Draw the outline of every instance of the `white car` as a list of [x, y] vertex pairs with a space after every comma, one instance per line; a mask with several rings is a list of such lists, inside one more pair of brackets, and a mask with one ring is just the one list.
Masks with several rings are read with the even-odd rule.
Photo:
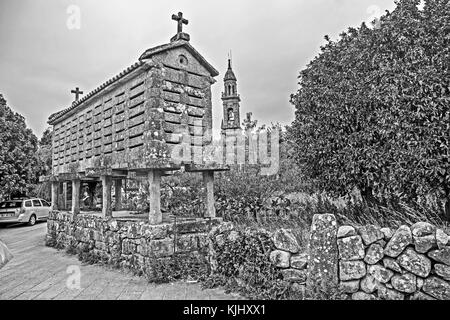
[[27, 223], [31, 226], [35, 225], [36, 221], [48, 220], [47, 219], [52, 208], [50, 203], [43, 199], [37, 198], [31, 198], [29, 199], [9, 200], [0, 203], [0, 224], [15, 223]]

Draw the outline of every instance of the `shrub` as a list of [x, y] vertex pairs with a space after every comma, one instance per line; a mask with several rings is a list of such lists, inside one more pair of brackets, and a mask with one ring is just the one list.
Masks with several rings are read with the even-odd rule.
[[149, 281], [149, 282], [160, 283], [167, 283], [181, 280], [198, 281], [205, 278], [210, 272], [209, 265], [205, 257], [201, 255], [174, 253], [174, 255], [168, 258], [154, 257], [149, 259], [149, 263], [145, 267], [143, 272]]

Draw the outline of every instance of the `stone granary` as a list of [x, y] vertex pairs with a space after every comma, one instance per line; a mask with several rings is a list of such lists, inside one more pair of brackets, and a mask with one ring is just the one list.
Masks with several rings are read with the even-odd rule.
[[80, 99], [78, 87], [74, 92], [77, 97], [70, 107], [51, 115], [48, 122], [54, 129], [53, 144], [52, 175], [46, 178], [52, 182], [52, 205], [57, 209], [61, 186], [64, 204], [67, 200], [67, 182], [72, 184], [72, 212], [77, 215], [80, 211], [80, 183], [102, 182], [102, 212], [104, 217], [112, 216], [111, 198], [112, 184], [115, 184], [115, 209], [121, 209], [121, 182], [130, 175], [144, 176], [148, 178], [150, 191], [150, 201], [149, 223], [158, 224], [163, 221], [160, 205], [160, 184], [162, 175], [184, 168], [187, 172], [202, 172], [206, 186], [206, 216], [215, 217], [213, 187], [214, 171], [227, 169], [219, 164], [215, 165], [201, 160], [180, 161], [177, 156], [180, 144], [187, 139], [182, 133], [188, 132], [188, 149], [184, 148], [182, 152], [202, 154], [205, 147], [211, 143], [212, 117], [211, 87], [218, 72], [190, 43], [190, 36], [182, 31], [182, 26], [188, 22], [180, 13], [171, 17], [178, 22], [178, 33], [166, 44], [154, 47], [145, 51], [137, 62]]

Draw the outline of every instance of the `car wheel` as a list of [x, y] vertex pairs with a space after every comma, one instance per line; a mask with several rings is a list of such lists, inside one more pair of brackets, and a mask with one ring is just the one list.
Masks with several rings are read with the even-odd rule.
[[29, 226], [34, 226], [36, 223], [36, 217], [33, 213], [33, 215], [31, 215], [28, 223]]

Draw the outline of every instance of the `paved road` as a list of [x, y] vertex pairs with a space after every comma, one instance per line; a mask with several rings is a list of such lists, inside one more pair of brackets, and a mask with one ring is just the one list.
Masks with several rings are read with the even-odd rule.
[[0, 300], [16, 299], [20, 300], [41, 299], [69, 300], [78, 299], [90, 300], [94, 299], [173, 300], [228, 300], [241, 299], [237, 294], [225, 294], [223, 290], [215, 289], [202, 290], [199, 284], [191, 284], [181, 282], [161, 285], [149, 284], [145, 278], [131, 275], [127, 273], [96, 265], [82, 265], [75, 256], [68, 255], [64, 252], [45, 246], [46, 223], [41, 223], [32, 227], [24, 226], [0, 227], [0, 237], [6, 244], [14, 255], [13, 260], [0, 270]]

